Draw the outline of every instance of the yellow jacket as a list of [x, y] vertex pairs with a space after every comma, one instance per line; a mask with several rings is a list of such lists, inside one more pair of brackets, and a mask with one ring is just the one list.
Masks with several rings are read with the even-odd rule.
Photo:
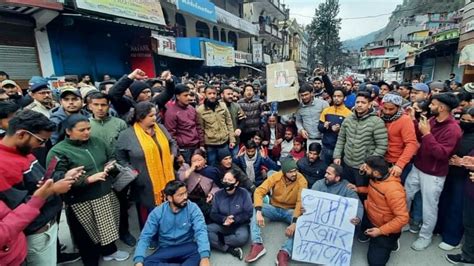
[[297, 179], [291, 183], [287, 183], [283, 175], [283, 171], [280, 171], [275, 173], [269, 177], [255, 190], [254, 195], [254, 204], [256, 209], [262, 208], [263, 202], [263, 198], [271, 192], [270, 204], [276, 207], [287, 209], [294, 209], [293, 217], [298, 218], [301, 214], [301, 195], [302, 189], [307, 188], [308, 185], [306, 180], [303, 175], [298, 172], [297, 175]]

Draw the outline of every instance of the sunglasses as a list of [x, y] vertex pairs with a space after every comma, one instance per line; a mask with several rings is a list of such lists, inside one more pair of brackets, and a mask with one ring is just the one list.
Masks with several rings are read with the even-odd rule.
[[41, 145], [45, 144], [48, 140], [49, 139], [44, 139], [31, 132], [27, 130], [24, 131], [26, 132], [30, 135], [32, 136], [38, 140], [40, 145]]

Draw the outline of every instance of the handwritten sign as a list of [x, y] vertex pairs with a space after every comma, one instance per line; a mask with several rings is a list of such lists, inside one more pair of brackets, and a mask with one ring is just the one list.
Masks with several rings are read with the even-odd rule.
[[355, 225], [349, 223], [351, 219], [357, 216], [358, 201], [354, 199], [307, 189], [302, 190], [302, 205], [306, 212], [298, 218], [294, 240], [292, 259], [312, 263], [326, 265], [339, 265], [341, 266], [350, 265]]

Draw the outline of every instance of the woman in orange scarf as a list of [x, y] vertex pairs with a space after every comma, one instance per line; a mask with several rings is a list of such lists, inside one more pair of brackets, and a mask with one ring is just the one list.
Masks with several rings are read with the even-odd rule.
[[135, 106], [135, 110], [133, 120], [133, 126], [122, 132], [119, 137], [117, 143], [116, 156], [117, 160], [121, 165], [128, 166], [138, 172], [138, 176], [135, 181], [131, 184], [132, 194], [137, 202], [138, 216], [141, 228], [143, 227], [149, 214], [153, 209], [164, 201], [162, 192], [167, 182], [175, 179], [173, 164], [174, 158], [177, 152], [177, 147], [175, 142], [169, 134], [165, 127], [156, 123], [157, 110], [154, 104], [149, 102], [141, 102]]

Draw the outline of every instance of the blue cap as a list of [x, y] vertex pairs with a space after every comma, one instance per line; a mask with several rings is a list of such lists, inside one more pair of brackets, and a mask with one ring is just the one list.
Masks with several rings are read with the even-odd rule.
[[414, 84], [413, 89], [418, 91], [422, 91], [426, 93], [430, 93], [430, 89], [429, 89], [428, 85], [427, 85], [424, 83], [416, 83], [418, 84]]
[[39, 83], [48, 83], [48, 79], [38, 76], [33, 76], [29, 81], [30, 88], [31, 86], [32, 88], [34, 84]]
[[31, 85], [30, 91], [33, 93], [42, 89], [49, 89], [49, 84], [46, 82], [40, 82], [36, 83], [33, 83], [33, 85]]

